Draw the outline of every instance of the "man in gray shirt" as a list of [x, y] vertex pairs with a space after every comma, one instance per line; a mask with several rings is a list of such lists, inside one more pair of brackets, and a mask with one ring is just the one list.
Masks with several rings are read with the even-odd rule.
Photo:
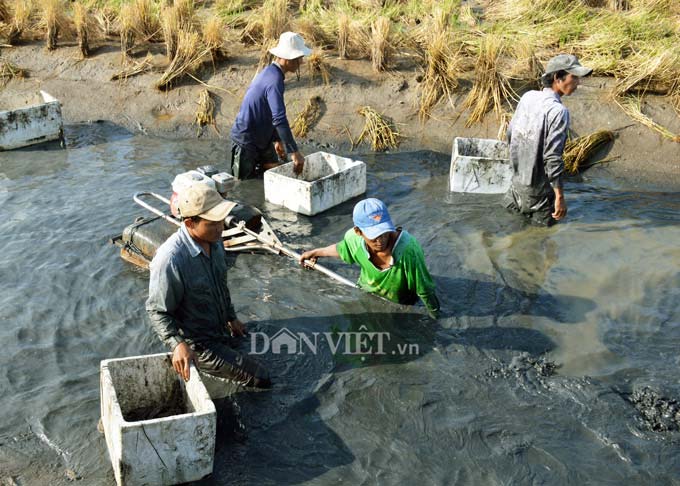
[[227, 285], [227, 269], [224, 249], [221, 238], [224, 227], [224, 219], [235, 204], [224, 200], [216, 190], [205, 184], [197, 183], [178, 194], [178, 206], [183, 222], [179, 230], [160, 246], [150, 265], [149, 297], [146, 303], [146, 310], [154, 329], [161, 339], [172, 351], [172, 366], [185, 380], [189, 379], [190, 362], [194, 362], [201, 371], [248, 386], [265, 388], [271, 385], [267, 371], [251, 359], [233, 350], [229, 344], [229, 338], [246, 334], [245, 325], [237, 318]]
[[592, 70], [581, 65], [575, 55], [559, 54], [548, 61], [545, 74], [541, 78], [544, 87], [542, 91], [533, 90], [524, 94], [520, 100], [507, 132], [510, 149], [510, 157], [514, 172], [511, 186], [505, 197], [505, 206], [512, 211], [522, 214], [535, 224], [550, 226], [567, 215], [567, 207], [563, 192], [564, 161], [562, 156], [568, 135], [570, 119], [568, 109], [561, 103], [561, 96], [569, 96], [577, 89], [581, 77], [591, 74]]

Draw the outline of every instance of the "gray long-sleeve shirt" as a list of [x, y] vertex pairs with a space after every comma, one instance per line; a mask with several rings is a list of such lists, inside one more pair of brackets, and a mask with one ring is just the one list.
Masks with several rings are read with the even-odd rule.
[[160, 246], [150, 265], [149, 295], [146, 304], [146, 310], [154, 329], [162, 341], [172, 349], [180, 342], [185, 340], [198, 343], [209, 341], [214, 338], [227, 336], [226, 326], [227, 322], [236, 319], [227, 284], [227, 270], [224, 249], [220, 242], [211, 244], [210, 257], [192, 238], [183, 224], [179, 230]]
[[568, 110], [562, 103], [559, 95], [549, 88], [545, 88], [541, 91], [530, 90], [522, 96], [507, 131], [510, 145], [510, 159], [514, 167], [513, 186], [516, 190], [524, 190], [538, 193], [546, 190], [548, 184], [554, 188], [561, 188], [564, 163], [562, 156], [568, 133], [570, 119]]

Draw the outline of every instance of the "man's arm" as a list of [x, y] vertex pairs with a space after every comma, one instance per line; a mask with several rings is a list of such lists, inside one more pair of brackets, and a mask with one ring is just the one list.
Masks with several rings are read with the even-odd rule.
[[545, 171], [551, 186], [555, 193], [555, 202], [554, 211], [551, 215], [558, 221], [567, 215], [567, 208], [562, 187], [564, 182], [562, 181], [564, 170], [563, 153], [568, 134], [569, 124], [569, 113], [564, 109], [554, 114], [549, 121], [544, 147], [543, 155]]
[[150, 264], [149, 296], [146, 302], [146, 310], [155, 331], [163, 343], [172, 349], [172, 363], [175, 370], [186, 382], [190, 379], [190, 362], [197, 363], [193, 351], [183, 339], [179, 333], [179, 328], [174, 313], [183, 298], [183, 286], [179, 272], [170, 259], [161, 257]]
[[326, 247], [318, 248], [304, 252], [299, 259], [299, 263], [304, 266], [304, 260], [311, 260], [314, 264], [319, 257], [331, 257], [340, 258], [337, 248], [337, 244], [333, 244]]
[[267, 99], [272, 115], [272, 122], [276, 130], [275, 141], [279, 142], [283, 145], [284, 151], [290, 154], [294, 164], [294, 169], [296, 174], [301, 173], [304, 165], [304, 158], [299, 151], [290, 127], [287, 117], [283, 94], [283, 80], [275, 84], [267, 90]]
[[427, 268], [423, 251], [419, 244], [418, 244], [411, 256], [411, 260], [409, 265], [415, 285], [416, 292], [425, 306], [430, 317], [434, 319], [438, 318], [440, 314], [440, 303], [436, 294], [436, 288], [433, 280]]

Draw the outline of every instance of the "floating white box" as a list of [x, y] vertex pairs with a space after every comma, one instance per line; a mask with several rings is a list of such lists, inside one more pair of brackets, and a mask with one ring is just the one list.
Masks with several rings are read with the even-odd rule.
[[510, 187], [513, 171], [509, 156], [508, 146], [506, 142], [492, 139], [460, 138], [454, 138], [450, 171], [450, 191], [455, 192], [482, 193], [505, 193]]
[[[198, 480], [213, 472], [216, 425], [216, 411], [196, 368], [192, 364], [189, 382], [182, 381], [172, 367], [169, 354], [159, 354], [101, 361], [100, 369], [101, 415], [109, 454], [118, 486], [130, 485], [163, 486]], [[184, 413], [158, 418], [143, 419], [147, 416], [163, 415], [160, 411], [164, 406], [167, 411], [184, 411]]]
[[63, 139], [63, 123], [61, 109], [61, 103], [55, 98], [42, 90], [41, 93], [44, 103], [9, 111], [0, 111], [0, 150], [8, 150], [59, 139]]
[[354, 197], [363, 194], [366, 190], [366, 166], [364, 162], [350, 159], [323, 152], [316, 152], [305, 157], [305, 162], [302, 174], [296, 176], [293, 171], [293, 162], [269, 170], [264, 173], [264, 185], [265, 199], [269, 202], [283, 206], [293, 211], [310, 216], [320, 213]]

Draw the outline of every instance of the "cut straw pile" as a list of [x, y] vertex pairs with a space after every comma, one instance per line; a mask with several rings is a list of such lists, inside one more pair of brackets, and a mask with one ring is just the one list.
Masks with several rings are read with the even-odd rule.
[[315, 78], [319, 75], [324, 85], [329, 85], [331, 76], [330, 71], [330, 66], [326, 60], [325, 56], [322, 52], [317, 50], [312, 53], [308, 58], [307, 61], [309, 69], [310, 80], [313, 84]]
[[642, 112], [641, 105], [641, 99], [638, 97], [633, 97], [632, 96], [617, 98], [615, 101], [627, 115], [637, 122], [659, 133], [664, 137], [676, 142], [680, 142], [680, 135], [675, 134], [666, 128], [656, 122]]
[[124, 80], [130, 77], [142, 74], [151, 71], [153, 68], [153, 57], [151, 53], [148, 53], [146, 57], [140, 61], [136, 61], [132, 63], [116, 74], [112, 75], [111, 80]]
[[215, 109], [215, 104], [212, 95], [208, 89], [203, 89], [199, 95], [197, 112], [195, 114], [194, 123], [200, 127], [208, 125], [216, 126], [214, 115]]
[[168, 89], [175, 84], [178, 80], [186, 75], [193, 75], [210, 56], [210, 49], [205, 46], [201, 41], [199, 34], [195, 32], [180, 31], [177, 38], [177, 44], [176, 53], [171, 62], [159, 80], [155, 83], [155, 87], [160, 90], [164, 90]]
[[389, 149], [398, 147], [401, 137], [399, 133], [393, 129], [390, 123], [381, 115], [369, 106], [364, 106], [359, 109], [358, 113], [365, 117], [365, 125], [355, 144], [356, 146], [365, 139], [369, 139], [373, 151], [384, 151]]
[[312, 96], [307, 102], [304, 108], [295, 118], [291, 127], [292, 132], [295, 137], [304, 137], [312, 126], [317, 122], [320, 117], [320, 111], [321, 97], [317, 96]]
[[458, 80], [461, 70], [458, 54], [452, 50], [450, 37], [445, 32], [436, 36], [427, 47], [425, 53], [425, 72], [420, 88], [419, 118], [423, 122], [430, 117], [432, 109], [442, 98], [446, 98], [453, 108], [453, 95], [458, 86]]
[[3, 85], [13, 79], [23, 79], [26, 75], [26, 71], [20, 68], [14, 64], [6, 60], [0, 60], [0, 81]]
[[564, 149], [563, 156], [566, 172], [573, 175], [594, 164], [586, 165], [586, 162], [596, 153], [598, 149], [614, 140], [614, 132], [605, 130], [599, 130], [589, 135], [576, 138], [572, 140], [568, 140]]

